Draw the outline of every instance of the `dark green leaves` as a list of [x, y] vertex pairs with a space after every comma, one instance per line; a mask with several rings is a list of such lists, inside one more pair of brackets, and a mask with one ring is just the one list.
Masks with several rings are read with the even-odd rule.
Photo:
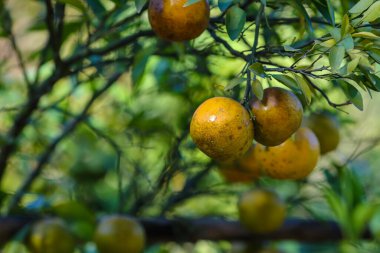
[[227, 32], [231, 40], [234, 40], [238, 38], [240, 34], [244, 27], [244, 25], [246, 21], [246, 15], [245, 11], [241, 9], [238, 5], [235, 5], [229, 9], [226, 14], [226, 24]]
[[335, 21], [334, 10], [331, 4], [331, 1], [329, 0], [313, 0], [313, 3], [318, 10], [327, 21], [334, 26], [335, 26]]
[[249, 68], [254, 74], [263, 78], [266, 77], [266, 76], [263, 65], [260, 63], [257, 62], [249, 66]]
[[343, 90], [347, 97], [352, 103], [352, 104], [360, 110], [362, 111], [363, 109], [363, 98], [361, 94], [357, 88], [351, 84], [347, 82], [340, 82]]
[[218, 6], [221, 11], [223, 12], [228, 9], [233, 2], [233, 0], [219, 0], [218, 2]]
[[87, 0], [88, 5], [91, 9], [95, 16], [99, 18], [99, 19], [103, 17], [103, 16], [106, 11], [105, 7], [103, 5], [100, 1], [101, 0]]
[[308, 13], [307, 12], [305, 8], [302, 3], [304, 1], [294, 0], [292, 1], [293, 5], [300, 14], [305, 20], [306, 21], [309, 32], [313, 32], [313, 29], [311, 20]]

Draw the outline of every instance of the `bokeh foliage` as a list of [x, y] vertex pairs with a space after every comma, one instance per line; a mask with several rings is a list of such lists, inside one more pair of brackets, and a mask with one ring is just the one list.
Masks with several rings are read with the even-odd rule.
[[[258, 186], [272, 188], [289, 203], [289, 216], [326, 220], [334, 219], [341, 225], [348, 242], [318, 246], [274, 242], [269, 244], [286, 252], [350, 252], [376, 247], [376, 243], [361, 242], [359, 238], [370, 220], [375, 236], [379, 228], [378, 199], [379, 193], [370, 179], [376, 177], [368, 165], [357, 162], [358, 156], [377, 145], [378, 138], [362, 141], [363, 145], [350, 144], [323, 159], [309, 180], [301, 182], [282, 182], [265, 178], [248, 185], [225, 183], [217, 170], [217, 165], [196, 148], [188, 133], [192, 113], [201, 102], [212, 96], [229, 96], [244, 102], [247, 97], [247, 88], [259, 98], [264, 87], [277, 86], [290, 88], [302, 100], [307, 114], [327, 109], [340, 118], [343, 134], [349, 135], [355, 125], [352, 105], [361, 110], [365, 109], [366, 102], [380, 90], [380, 58], [379, 1], [314, 0], [304, 1], [240, 1], [222, 0], [211, 2], [211, 18], [209, 28], [197, 40], [181, 43], [162, 42], [151, 30], [147, 18], [145, 1], [103, 0], [11, 1], [0, 1], [0, 169], [1, 173], [0, 208], [2, 214], [52, 214], [65, 218], [88, 252], [93, 252], [90, 245], [84, 243], [91, 239], [96, 218], [104, 214], [118, 212], [144, 217], [195, 217], [214, 216], [237, 219], [236, 201], [240, 192]], [[231, 243], [200, 242], [195, 245], [177, 245], [173, 243], [146, 248], [148, 252], [225, 252], [231, 249]], [[18, 245], [10, 244], [5, 252], [22, 252]], [[366, 157], [376, 165], [376, 157]]]

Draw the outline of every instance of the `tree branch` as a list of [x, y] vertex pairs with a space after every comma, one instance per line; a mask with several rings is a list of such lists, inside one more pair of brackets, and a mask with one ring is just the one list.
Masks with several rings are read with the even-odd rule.
[[[193, 219], [179, 218], [175, 219], [155, 218], [150, 219], [138, 219], [145, 229], [148, 243], [167, 242], [171, 241], [176, 242], [195, 242], [201, 240], [219, 241], [223, 240], [232, 241], [243, 241], [250, 242], [254, 241], [258, 242], [272, 240], [272, 241], [289, 240], [297, 240], [297, 241], [318, 243], [339, 241], [344, 239], [341, 230], [335, 221], [322, 221], [298, 219], [288, 219], [280, 229], [271, 233], [265, 234], [255, 234], [248, 231], [238, 221], [229, 221], [218, 218], [205, 218]], [[0, 217], [0, 224], [2, 224], [0, 232], [0, 243], [6, 242], [20, 230], [24, 226], [38, 219], [39, 218], [17, 217]], [[371, 239], [373, 236], [368, 229], [362, 234], [362, 239]]]

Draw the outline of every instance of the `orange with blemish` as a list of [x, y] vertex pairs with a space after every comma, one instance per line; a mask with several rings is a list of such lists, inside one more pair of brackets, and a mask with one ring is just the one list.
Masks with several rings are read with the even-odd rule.
[[152, 28], [157, 35], [165, 40], [174, 41], [184, 41], [193, 39], [197, 37], [207, 28], [209, 20], [210, 12], [208, 3], [206, 0], [202, 0], [196, 3], [186, 6], [187, 0], [151, 0], [149, 5], [148, 12], [149, 20]]
[[294, 179], [296, 180], [306, 178], [313, 170], [316, 167], [320, 154], [319, 142], [315, 134], [309, 128], [300, 128], [293, 136], [280, 145], [272, 147], [266, 147], [258, 143], [255, 149], [255, 156], [260, 162], [260, 164], [265, 174], [273, 178], [280, 179]]
[[193, 116], [190, 126], [190, 135], [200, 150], [210, 157], [220, 162], [230, 162], [243, 156], [248, 150], [251, 147], [254, 135], [253, 125], [249, 113], [241, 104], [230, 98], [224, 97], [214, 97], [205, 101], [198, 107]]
[[300, 126], [302, 121], [303, 111], [302, 105], [298, 98], [291, 92], [281, 88], [275, 87], [264, 89], [264, 95], [261, 101], [255, 97], [250, 101], [250, 103], [254, 117], [255, 133], [255, 140], [260, 143], [266, 146], [275, 146], [280, 144], [290, 137]]

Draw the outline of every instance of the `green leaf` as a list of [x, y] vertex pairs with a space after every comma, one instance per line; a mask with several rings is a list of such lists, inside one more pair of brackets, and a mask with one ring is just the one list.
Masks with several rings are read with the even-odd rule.
[[360, 110], [362, 111], [363, 109], [363, 99], [361, 94], [356, 87], [346, 82], [341, 82], [343, 91], [344, 91], [347, 97], [353, 104], [356, 107]]
[[225, 91], [229, 91], [231, 90], [238, 85], [247, 80], [247, 78], [240, 77], [232, 79], [228, 85], [224, 88]]
[[362, 17], [361, 21], [366, 22], [370, 22], [374, 21], [380, 17], [380, 1], [378, 1], [374, 3], [374, 4], [370, 6], [368, 10], [363, 13], [363, 17]]
[[71, 6], [76, 9], [85, 14], [86, 14], [86, 12], [87, 8], [85, 6], [82, 1], [78, 0], [58, 0], [58, 2], [64, 3]]
[[333, 38], [336, 42], [339, 42], [340, 41], [342, 37], [341, 36], [341, 30], [338, 28], [334, 28], [332, 29], [331, 29], [330, 33]]
[[334, 26], [335, 26], [334, 8], [333, 10], [333, 8], [330, 0], [314, 0], [313, 3], [318, 10], [327, 21]]
[[291, 2], [294, 3], [294, 6], [302, 16], [305, 20], [306, 21], [309, 32], [311, 32], [312, 34], [313, 30], [312, 23], [310, 17], [302, 3], [304, 1], [294, 0]]
[[266, 76], [263, 65], [260, 63], [257, 62], [249, 66], [249, 68], [254, 74], [263, 78], [266, 77]]
[[350, 28], [350, 22], [349, 18], [347, 14], [345, 14], [342, 19], [341, 28], [341, 36], [342, 38], [346, 36], [345, 35], [349, 32]]
[[105, 7], [103, 5], [100, 1], [101, 0], [87, 0], [87, 2], [89, 6], [94, 14], [94, 15], [100, 19], [103, 18], [104, 14], [106, 11]]
[[298, 49], [296, 49], [290, 46], [286, 45], [282, 47], [284, 48], [284, 50], [288, 52], [296, 52], [300, 50]]
[[380, 37], [374, 34], [375, 33], [367, 32], [359, 32], [352, 34], [352, 37], [355, 37], [369, 39], [376, 39], [374, 40], [380, 39]]
[[378, 63], [380, 64], [380, 49], [378, 49], [372, 48], [371, 50], [367, 52], [370, 57]]
[[[135, 0], [135, 5], [137, 13], [140, 13], [146, 4], [147, 2], [147, 0]], [[189, 1], [184, 4], [186, 5]]]
[[299, 90], [297, 83], [294, 79], [289, 76], [285, 75], [272, 75], [271, 77], [275, 78], [275, 79], [289, 88], [293, 90]]
[[260, 100], [264, 99], [263, 98], [264, 92], [262, 84], [258, 79], [256, 79], [252, 81], [252, 90], [254, 95]]
[[378, 75], [368, 74], [368, 80], [371, 85], [370, 88], [379, 92], [380, 90], [380, 77], [376, 76]]
[[325, 188], [323, 192], [324, 192], [324, 196], [331, 210], [337, 219], [340, 224], [344, 223], [347, 219], [347, 211], [344, 204], [340, 198], [335, 192], [328, 188]]
[[154, 50], [153, 47], [143, 50], [140, 50], [135, 56], [132, 72], [132, 79], [134, 84], [138, 84], [141, 80], [145, 71], [147, 63], [149, 58], [152, 54]]
[[307, 103], [308, 104], [310, 104], [312, 96], [312, 93], [310, 88], [307, 82], [303, 77], [296, 75], [294, 75], [296, 81], [298, 85], [298, 86], [302, 92], [302, 93], [304, 96]]
[[364, 230], [368, 225], [371, 219], [372, 219], [376, 212], [378, 208], [376, 205], [369, 203], [362, 203], [355, 207], [352, 217], [353, 222], [353, 226], [356, 237], [360, 237]]
[[338, 43], [338, 46], [343, 46], [347, 51], [353, 49], [354, 49], [354, 42], [352, 37], [349, 33], [345, 38]]
[[364, 90], [362, 91], [366, 91], [366, 88], [361, 84], [360, 84], [354, 80], [353, 79], [345, 78], [341, 78], [340, 80], [344, 81], [355, 87], [359, 87], [358, 86]]
[[355, 14], [359, 14], [366, 10], [367, 8], [371, 6], [374, 1], [375, 0], [360, 0], [359, 2], [352, 7], [349, 11], [349, 13]]
[[353, 59], [347, 64], [347, 70], [348, 74], [351, 74], [357, 67], [359, 63], [360, 57], [357, 57]]
[[245, 11], [241, 9], [238, 5], [235, 5], [229, 9], [226, 14], [226, 24], [227, 32], [231, 40], [234, 40], [238, 38], [244, 27], [246, 20], [246, 15]]
[[221, 11], [223, 12], [228, 9], [233, 2], [233, 0], [219, 0], [218, 2], [218, 6]]
[[339, 68], [342, 63], [343, 60], [345, 55], [345, 48], [342, 46], [337, 46], [339, 45], [335, 46], [330, 50], [329, 58], [330, 64], [333, 70], [338, 71]]
[[[183, 7], [187, 7], [201, 1], [202, 0], [188, 0], [183, 6]], [[140, 0], [140, 1], [144, 1], [146, 2], [148, 0]], [[139, 1], [137, 0], [134, 1]]]

